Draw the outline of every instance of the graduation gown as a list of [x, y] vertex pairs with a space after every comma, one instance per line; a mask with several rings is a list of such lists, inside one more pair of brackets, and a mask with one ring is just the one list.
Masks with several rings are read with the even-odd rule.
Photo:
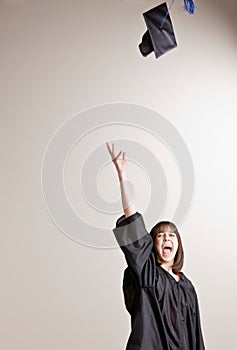
[[167, 271], [158, 264], [151, 235], [146, 230], [143, 218], [141, 214], [137, 212], [126, 219], [124, 215], [117, 220], [116, 226], [113, 230], [116, 239], [125, 256], [127, 267], [124, 272], [123, 281], [123, 289], [125, 305], [131, 317], [131, 332], [127, 343], [126, 350], [205, 350], [201, 328], [198, 301], [195, 289], [191, 282], [183, 273], [179, 282]]

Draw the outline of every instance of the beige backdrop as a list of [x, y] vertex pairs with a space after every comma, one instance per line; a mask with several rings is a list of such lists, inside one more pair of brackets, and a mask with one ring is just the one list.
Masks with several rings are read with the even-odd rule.
[[[1, 88], [1, 213], [2, 231], [1, 236], [0, 345], [3, 350], [33, 350], [124, 349], [129, 333], [130, 320], [124, 306], [121, 285], [125, 261], [120, 249], [107, 250], [91, 248], [79, 244], [65, 236], [51, 219], [46, 208], [41, 189], [41, 169], [44, 152], [51, 137], [64, 121], [84, 109], [107, 103], [124, 102], [146, 106], [158, 112], [170, 121], [182, 135], [189, 149], [195, 168], [195, 195], [190, 212], [182, 227], [186, 258], [184, 270], [196, 286], [199, 296], [206, 346], [208, 350], [234, 349], [236, 336], [236, 228], [237, 168], [236, 164], [237, 134], [236, 100], [237, 96], [237, 8], [235, 0], [214, 0], [196, 1], [197, 10], [193, 17], [179, 10], [184, 1], [178, 0], [170, 11], [179, 47], [156, 61], [152, 54], [145, 59], [140, 55], [137, 46], [145, 29], [142, 13], [160, 3], [152, 0], [86, 0], [0, 0]], [[112, 217], [111, 228], [116, 220]]]

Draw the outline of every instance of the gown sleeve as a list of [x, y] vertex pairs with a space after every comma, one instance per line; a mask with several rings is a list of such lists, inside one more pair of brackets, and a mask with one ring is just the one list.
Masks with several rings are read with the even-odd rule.
[[125, 256], [126, 261], [128, 265], [133, 271], [136, 275], [140, 276], [145, 265], [151, 253], [153, 246], [153, 240], [150, 234], [147, 232], [142, 215], [137, 212], [136, 213], [126, 218], [124, 215], [117, 220], [116, 226], [113, 230], [115, 237], [119, 245]]

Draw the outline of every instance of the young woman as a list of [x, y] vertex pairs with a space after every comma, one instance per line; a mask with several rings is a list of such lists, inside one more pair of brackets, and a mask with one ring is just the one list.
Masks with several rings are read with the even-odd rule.
[[197, 295], [191, 281], [181, 272], [184, 257], [182, 244], [179, 232], [174, 224], [168, 221], [162, 221], [156, 224], [149, 234], [145, 227], [142, 215], [136, 211], [134, 204], [129, 197], [127, 185], [127, 163], [125, 157], [125, 152], [120, 151], [116, 156], [114, 149], [114, 143], [110, 146], [108, 142], [106, 144], [119, 177], [124, 215], [119, 218], [113, 231], [116, 238], [125, 256], [127, 267], [124, 272], [123, 285], [124, 298], [126, 307], [131, 316], [131, 332], [127, 343], [126, 350], [205, 350], [201, 328], [199, 309]]

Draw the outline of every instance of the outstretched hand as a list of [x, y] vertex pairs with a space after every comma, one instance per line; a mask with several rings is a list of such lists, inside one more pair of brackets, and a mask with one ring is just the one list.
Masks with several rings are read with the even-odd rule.
[[[129, 187], [129, 183], [126, 178], [127, 162], [125, 158], [126, 153], [121, 151], [116, 155], [114, 150], [114, 146], [113, 142], [111, 147], [108, 142], [106, 142], [106, 145], [109, 152], [112, 160], [116, 168], [119, 178], [121, 191], [122, 203], [125, 216], [125, 217], [129, 217], [129, 216], [134, 214], [136, 211], [134, 203], [134, 197], [131, 195]], [[125, 180], [127, 181], [122, 181]]]
[[108, 142], [106, 142], [106, 145], [109, 152], [112, 160], [115, 166], [120, 180], [122, 180], [126, 178], [127, 162], [125, 158], [126, 152], [124, 152], [120, 151], [116, 156], [114, 149], [114, 145], [112, 142], [112, 146], [111, 148]]

